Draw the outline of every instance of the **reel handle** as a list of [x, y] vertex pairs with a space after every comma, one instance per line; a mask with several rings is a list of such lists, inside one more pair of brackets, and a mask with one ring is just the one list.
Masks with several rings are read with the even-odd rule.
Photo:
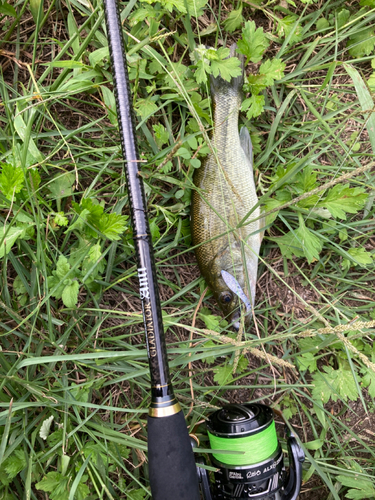
[[302, 449], [298, 443], [294, 433], [287, 427], [287, 441], [289, 461], [290, 461], [288, 483], [286, 487], [282, 496], [282, 500], [296, 500], [299, 494], [302, 482], [302, 465], [305, 459], [305, 455]]
[[201, 467], [199, 467], [199, 463], [200, 464], [206, 465], [206, 461], [203, 457], [199, 457], [197, 461], [197, 473], [199, 480], [200, 487], [203, 497], [204, 500], [213, 500], [211, 494], [210, 483], [208, 475], [207, 470]]

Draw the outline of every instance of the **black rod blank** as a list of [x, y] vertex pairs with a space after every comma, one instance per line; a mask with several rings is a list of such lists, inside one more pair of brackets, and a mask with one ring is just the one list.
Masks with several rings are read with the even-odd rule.
[[179, 404], [174, 396], [169, 373], [161, 310], [151, 238], [148, 221], [145, 195], [141, 176], [139, 175], [140, 165], [137, 147], [130, 89], [121, 23], [116, 0], [104, 0], [105, 13], [111, 61], [122, 150], [125, 161], [125, 171], [128, 188], [130, 209], [137, 259], [139, 280], [144, 320], [151, 381], [151, 402], [148, 419], [148, 450], [150, 486], [154, 500], [199, 500], [198, 477], [190, 440], [185, 420]]

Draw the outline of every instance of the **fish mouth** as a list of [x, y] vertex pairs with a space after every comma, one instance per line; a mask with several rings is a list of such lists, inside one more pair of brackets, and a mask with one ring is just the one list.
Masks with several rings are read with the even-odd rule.
[[243, 310], [243, 307], [240, 307], [239, 310], [235, 311], [231, 316], [230, 321], [232, 328], [237, 332], [239, 331], [241, 323], [241, 317], [244, 316], [244, 325], [249, 326], [251, 319], [252, 316], [251, 311], [247, 311], [246, 314]]
[[238, 297], [239, 303], [239, 307], [231, 316], [231, 322], [234, 329], [238, 331], [240, 327], [241, 316], [244, 315], [245, 323], [248, 326], [250, 322], [252, 307], [250, 300], [235, 277], [231, 274], [225, 270], [221, 270], [221, 276], [225, 283], [232, 292]]

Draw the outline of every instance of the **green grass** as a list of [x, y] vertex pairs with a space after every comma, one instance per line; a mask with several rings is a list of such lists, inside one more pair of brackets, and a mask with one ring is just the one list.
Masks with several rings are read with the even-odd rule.
[[[373, 155], [375, 151], [372, 80], [375, 38], [375, 2], [353, 2], [343, 8], [343, 2], [258, 2], [220, 3], [220, 12], [204, 3], [188, 2], [190, 16], [183, 2], [150, 4], [132, 1], [121, 5], [137, 119], [137, 132], [154, 242], [173, 382], [191, 428], [227, 401], [261, 401], [282, 411], [286, 420], [296, 426], [307, 455], [301, 499], [375, 498], [374, 469], [375, 354], [372, 343], [374, 323], [374, 190]], [[17, 2], [0, 7], [2, 73], [0, 77], [0, 215], [0, 243], [0, 499], [47, 498], [54, 500], [149, 498], [146, 415], [149, 402], [148, 366], [137, 283], [134, 250], [128, 218], [128, 200], [114, 112], [114, 102], [102, 3], [73, 0], [64, 3]], [[254, 20], [264, 51], [248, 54], [257, 84], [265, 83], [255, 107], [245, 109], [240, 121], [250, 129], [256, 152], [256, 181], [261, 204], [267, 215], [267, 228], [261, 251], [255, 325], [236, 340], [208, 292], [199, 302], [206, 287], [196, 267], [190, 236], [189, 217], [193, 171], [208, 153], [212, 111], [198, 56], [192, 61], [188, 54], [200, 44], [220, 47], [250, 35], [242, 32], [247, 20]], [[261, 65], [271, 59], [279, 79], [263, 80]], [[202, 427], [198, 428], [203, 448], [208, 443]], [[233, 9], [232, 22], [224, 21]]]

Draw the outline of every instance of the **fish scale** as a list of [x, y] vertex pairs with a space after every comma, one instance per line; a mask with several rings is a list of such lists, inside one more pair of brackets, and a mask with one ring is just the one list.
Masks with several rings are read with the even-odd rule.
[[[214, 113], [214, 129], [211, 141], [211, 145], [215, 154], [211, 152], [200, 168], [195, 172], [194, 181], [197, 188], [193, 193], [192, 199], [191, 218], [192, 237], [199, 268], [216, 299], [226, 315], [230, 316], [231, 321], [238, 320], [239, 298], [230, 292], [220, 272], [225, 270], [234, 276], [253, 305], [255, 298], [255, 291], [258, 257], [261, 240], [261, 219], [252, 221], [260, 216], [259, 206], [254, 210], [243, 227], [235, 229], [238, 224], [258, 202], [254, 180], [251, 152], [251, 141], [247, 129], [241, 132], [241, 139], [238, 129], [238, 119], [242, 98], [243, 75], [228, 82], [219, 77], [215, 78], [211, 77], [211, 91]], [[231, 55], [234, 55], [235, 46], [231, 46]], [[228, 300], [228, 293], [232, 295], [232, 300]]]

